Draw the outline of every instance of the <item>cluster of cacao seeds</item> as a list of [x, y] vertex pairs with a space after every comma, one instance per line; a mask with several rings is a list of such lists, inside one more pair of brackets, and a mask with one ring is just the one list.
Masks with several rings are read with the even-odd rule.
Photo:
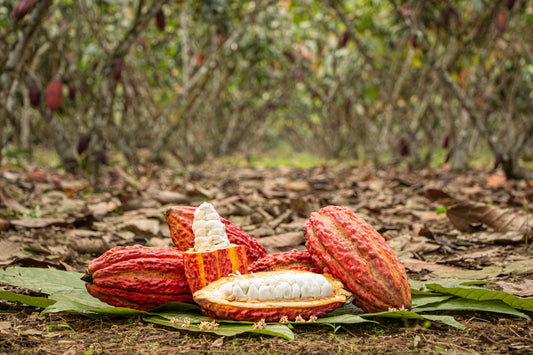
[[[89, 293], [112, 305], [147, 310], [170, 301], [194, 302], [200, 306], [206, 315], [214, 318], [253, 321], [273, 321], [320, 317], [350, 301], [367, 312], [378, 312], [390, 309], [409, 309], [411, 305], [411, 293], [405, 269], [383, 237], [371, 226], [347, 207], [327, 206], [312, 214], [304, 226], [307, 249], [269, 255], [259, 243], [236, 225], [220, 217], [211, 205], [203, 203], [200, 207], [178, 206], [167, 208], [164, 214], [169, 226], [172, 239], [176, 247], [160, 248], [138, 246], [114, 248], [91, 262], [84, 278]], [[200, 244], [215, 238], [217, 246], [210, 249], [204, 246], [195, 250], [195, 233]]]

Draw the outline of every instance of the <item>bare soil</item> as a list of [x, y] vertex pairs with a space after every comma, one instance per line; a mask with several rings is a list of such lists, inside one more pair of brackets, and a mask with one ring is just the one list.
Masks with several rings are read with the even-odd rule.
[[[288, 167], [264, 168], [222, 164], [215, 160], [204, 165], [181, 170], [146, 167], [129, 170], [111, 166], [95, 183], [90, 179], [66, 175], [56, 170], [40, 170], [32, 166], [0, 168], [0, 266], [14, 265], [48, 267], [83, 272], [89, 261], [113, 246], [137, 244], [167, 246], [172, 244], [162, 213], [166, 205], [195, 205], [210, 199], [222, 216], [239, 225], [258, 240], [270, 253], [305, 248], [302, 227], [311, 212], [330, 204], [349, 206], [383, 234], [407, 268], [409, 279], [418, 280], [458, 278], [496, 281], [492, 287], [524, 297], [533, 297], [533, 264], [528, 205], [533, 199], [533, 184], [531, 180], [507, 181], [499, 171], [476, 170], [461, 174], [452, 173], [447, 168], [410, 172], [391, 167], [378, 169], [372, 167], [326, 166], [304, 169]], [[146, 323], [137, 318], [95, 318], [73, 314], [53, 314], [39, 317], [39, 309], [0, 300], [0, 353], [13, 354], [131, 354], [174, 353], [334, 354], [369, 353], [522, 354], [533, 353], [533, 321], [490, 313], [457, 312], [452, 315], [466, 327], [463, 332], [436, 322], [380, 320], [379, 324], [347, 325], [334, 330], [329, 326], [308, 325], [294, 327], [295, 340], [249, 335], [222, 337], [209, 334], [188, 332]], [[444, 213], [436, 213], [439, 208], [474, 202], [505, 209], [504, 217], [489, 219], [458, 229]], [[525, 221], [525, 230], [502, 231], [502, 221]], [[1, 284], [0, 290], [26, 291]]]

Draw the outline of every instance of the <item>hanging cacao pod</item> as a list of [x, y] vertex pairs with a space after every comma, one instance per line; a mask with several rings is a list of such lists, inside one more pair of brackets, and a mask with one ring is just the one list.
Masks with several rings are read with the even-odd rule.
[[159, 31], [163, 32], [165, 29], [166, 25], [166, 21], [164, 13], [162, 9], [160, 9], [156, 14], [156, 25]]
[[200, 305], [206, 315], [214, 318], [247, 321], [259, 321], [272, 322], [284, 319], [288, 321], [313, 319], [311, 317], [319, 317], [341, 306], [350, 299], [351, 293], [344, 289], [342, 282], [328, 275], [316, 274], [304, 271], [279, 270], [263, 272], [252, 274], [223, 277], [198, 291], [193, 294], [195, 302]]
[[26, 16], [31, 10], [34, 4], [35, 0], [20, 0], [15, 6], [13, 10], [12, 16], [14, 21], [17, 22]]
[[35, 108], [39, 107], [41, 100], [41, 93], [39, 88], [35, 83], [31, 83], [28, 88], [28, 93], [30, 105]]
[[116, 247], [106, 252], [89, 263], [86, 274], [81, 279], [86, 282], [86, 289], [93, 296], [113, 306], [131, 308], [141, 310], [148, 310], [171, 301], [184, 302], [192, 302], [192, 296], [184, 272], [183, 253], [173, 247], [146, 247], [139, 245], [134, 246]]
[[[192, 228], [196, 207], [188, 206], [174, 206], [166, 209], [164, 215], [169, 226], [171, 237], [174, 243], [179, 250], [185, 251], [194, 247], [194, 234]], [[244, 245], [246, 249], [246, 254], [248, 259], [248, 263], [251, 263], [262, 257], [267, 255], [267, 251], [253, 238], [236, 225], [221, 217], [221, 222], [225, 225], [225, 229], [230, 243], [238, 245]]]
[[337, 206], [328, 206], [323, 208], [317, 213], [312, 213], [304, 228], [306, 239], [306, 247], [310, 251], [313, 262], [322, 269], [323, 273], [328, 273], [340, 279], [354, 295], [354, 304], [368, 312], [375, 312], [386, 311], [392, 308], [401, 309], [411, 309], [411, 293], [405, 269], [391, 248], [377, 231], [363, 219], [358, 216], [347, 207]]
[[47, 87], [46, 96], [46, 103], [48, 108], [52, 111], [56, 111], [61, 107], [63, 95], [63, 88], [62, 83], [60, 79], [52, 79], [49, 83]]

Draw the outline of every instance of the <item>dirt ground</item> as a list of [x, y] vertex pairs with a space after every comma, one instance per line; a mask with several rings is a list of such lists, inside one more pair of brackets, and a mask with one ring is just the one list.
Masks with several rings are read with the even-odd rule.
[[[89, 261], [114, 246], [138, 244], [170, 247], [172, 243], [162, 212], [167, 205], [197, 205], [205, 200], [211, 201], [222, 216], [237, 224], [254, 237], [271, 253], [305, 248], [302, 227], [310, 213], [330, 204], [348, 206], [374, 226], [391, 244], [413, 280], [431, 280], [455, 278], [495, 281], [494, 288], [525, 297], [533, 297], [533, 259], [529, 202], [533, 201], [533, 184], [531, 180], [506, 181], [500, 171], [475, 170], [462, 174], [451, 173], [447, 168], [410, 172], [395, 168], [354, 167], [343, 165], [301, 169], [290, 167], [264, 168], [224, 164], [213, 160], [205, 165], [178, 170], [149, 167], [134, 169], [111, 167], [94, 183], [89, 179], [66, 175], [57, 170], [39, 169], [30, 165], [0, 168], [0, 266], [16, 265], [46, 267], [83, 272]], [[466, 327], [461, 331], [436, 322], [379, 320], [379, 324], [343, 325], [335, 331], [329, 326], [307, 325], [294, 327], [295, 339], [291, 341], [278, 338], [250, 335], [223, 337], [202, 333], [187, 332], [143, 322], [138, 318], [96, 318], [73, 314], [49, 314], [40, 318], [39, 309], [0, 300], [0, 354], [141, 354], [164, 353], [350, 354], [354, 353], [509, 354], [533, 353], [533, 321], [490, 313], [455, 312], [451, 314]], [[0, 290], [24, 291], [0, 283]], [[463, 215], [465, 210], [480, 212], [477, 216]]]

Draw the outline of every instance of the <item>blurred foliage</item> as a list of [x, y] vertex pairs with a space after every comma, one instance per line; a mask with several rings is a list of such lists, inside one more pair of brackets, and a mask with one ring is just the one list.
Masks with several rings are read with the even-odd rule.
[[[401, 162], [414, 169], [430, 166], [436, 160], [450, 162], [455, 169], [465, 169], [478, 152], [489, 149], [496, 165], [502, 165], [508, 177], [521, 177], [520, 159], [533, 159], [533, 121], [529, 115], [533, 105], [533, 0], [426, 1], [422, 0], [266, 1], [96, 1], [70, 0], [61, 2], [20, 0], [0, 2], [0, 110], [0, 148], [5, 157], [8, 144], [31, 153], [34, 146], [54, 146], [66, 170], [97, 172], [100, 165], [108, 163], [110, 154], [118, 154], [131, 164], [163, 161], [171, 154], [184, 165], [201, 161], [209, 155], [244, 154], [250, 156], [289, 145], [292, 151], [313, 153], [326, 159], [341, 158], [372, 160], [377, 164]], [[63, 97], [60, 110], [50, 111], [46, 104], [46, 88], [52, 78], [60, 78], [63, 84]], [[22, 2], [33, 2], [30, 11], [17, 22], [13, 16], [16, 6]], [[37, 106], [31, 102], [32, 85], [41, 95]]]

